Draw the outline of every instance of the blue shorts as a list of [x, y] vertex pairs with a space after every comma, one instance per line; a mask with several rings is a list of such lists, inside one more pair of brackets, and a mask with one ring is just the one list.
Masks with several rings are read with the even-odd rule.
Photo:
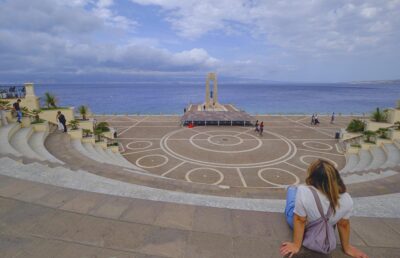
[[296, 198], [297, 190], [297, 186], [290, 186], [287, 188], [286, 203], [285, 212], [285, 216], [286, 220], [289, 225], [290, 228], [293, 229], [293, 225], [294, 211]]

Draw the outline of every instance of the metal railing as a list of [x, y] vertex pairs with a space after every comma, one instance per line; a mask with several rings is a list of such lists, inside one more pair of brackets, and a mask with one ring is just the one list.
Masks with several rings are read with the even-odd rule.
[[23, 85], [0, 85], [0, 99], [11, 99], [24, 98], [26, 94], [25, 86]]

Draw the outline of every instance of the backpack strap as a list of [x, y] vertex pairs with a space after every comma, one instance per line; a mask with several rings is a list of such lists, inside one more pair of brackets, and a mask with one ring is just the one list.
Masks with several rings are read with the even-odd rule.
[[321, 217], [326, 218], [324, 219], [329, 219], [333, 211], [332, 212], [332, 208], [330, 205], [329, 207], [326, 215], [325, 216], [323, 210], [322, 206], [321, 201], [315, 188], [310, 186], [309, 189], [310, 189], [312, 193], [318, 209]]

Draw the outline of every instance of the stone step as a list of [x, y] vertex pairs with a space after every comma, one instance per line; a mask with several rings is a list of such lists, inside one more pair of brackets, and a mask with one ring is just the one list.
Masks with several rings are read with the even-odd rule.
[[386, 154], [382, 149], [381, 147], [375, 146], [370, 148], [370, 152], [372, 156], [372, 160], [369, 166], [365, 168], [367, 169], [365, 170], [371, 170], [381, 168], [381, 166], [385, 163], [387, 159]]
[[392, 167], [396, 166], [400, 164], [400, 150], [393, 144], [389, 144], [387, 143], [383, 145], [383, 147], [387, 154], [387, 159], [385, 163], [385, 164], [382, 165], [382, 167]]
[[88, 156], [92, 159], [98, 162], [102, 163], [104, 162], [102, 157], [96, 151], [91, 143], [82, 143], [82, 145], [88, 154], [87, 156]]
[[351, 170], [355, 168], [359, 161], [359, 158], [357, 154], [353, 154], [351, 153], [346, 155], [346, 163], [345, 167], [339, 172], [342, 174], [350, 172]]
[[10, 124], [0, 127], [0, 154], [11, 154], [15, 156], [20, 157], [23, 155], [11, 145], [10, 141], [13, 136], [17, 131], [21, 129], [21, 125], [18, 123], [10, 123]]
[[26, 128], [22, 128], [16, 132], [13, 136], [10, 141], [11, 144], [14, 148], [16, 150], [24, 156], [32, 159], [45, 160], [40, 156], [34, 151], [33, 150], [29, 144], [29, 139], [30, 141], [31, 136], [34, 132], [32, 127], [28, 127]]
[[341, 176], [345, 184], [348, 184], [361, 183], [376, 180], [391, 176], [397, 175], [399, 173], [398, 172], [391, 170], [384, 170], [386, 171], [378, 172], [367, 172], [363, 174], [352, 173]]
[[45, 131], [40, 131], [38, 132], [34, 132], [30, 138], [28, 143], [32, 149], [37, 155], [41, 157], [42, 160], [47, 160], [51, 162], [62, 164], [64, 164], [65, 163], [61, 161], [55, 157], [50, 153], [49, 153], [44, 144], [46, 138], [49, 132]]
[[372, 161], [372, 156], [369, 150], [367, 150], [361, 149], [359, 153], [358, 154], [359, 158], [359, 162], [357, 164], [350, 172], [361, 171], [365, 170], [371, 163]]
[[125, 157], [118, 152], [117, 153], [113, 153], [114, 156], [118, 159], [121, 164], [123, 164], [124, 167], [134, 169], [134, 170], [145, 171], [145, 170], [131, 163], [127, 160], [126, 161]]

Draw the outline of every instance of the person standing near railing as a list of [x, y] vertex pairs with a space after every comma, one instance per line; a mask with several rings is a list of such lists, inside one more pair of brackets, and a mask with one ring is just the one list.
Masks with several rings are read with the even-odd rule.
[[21, 123], [22, 115], [22, 113], [20, 105], [21, 99], [18, 99], [13, 105], [13, 107], [17, 114], [17, 122], [20, 123]]

